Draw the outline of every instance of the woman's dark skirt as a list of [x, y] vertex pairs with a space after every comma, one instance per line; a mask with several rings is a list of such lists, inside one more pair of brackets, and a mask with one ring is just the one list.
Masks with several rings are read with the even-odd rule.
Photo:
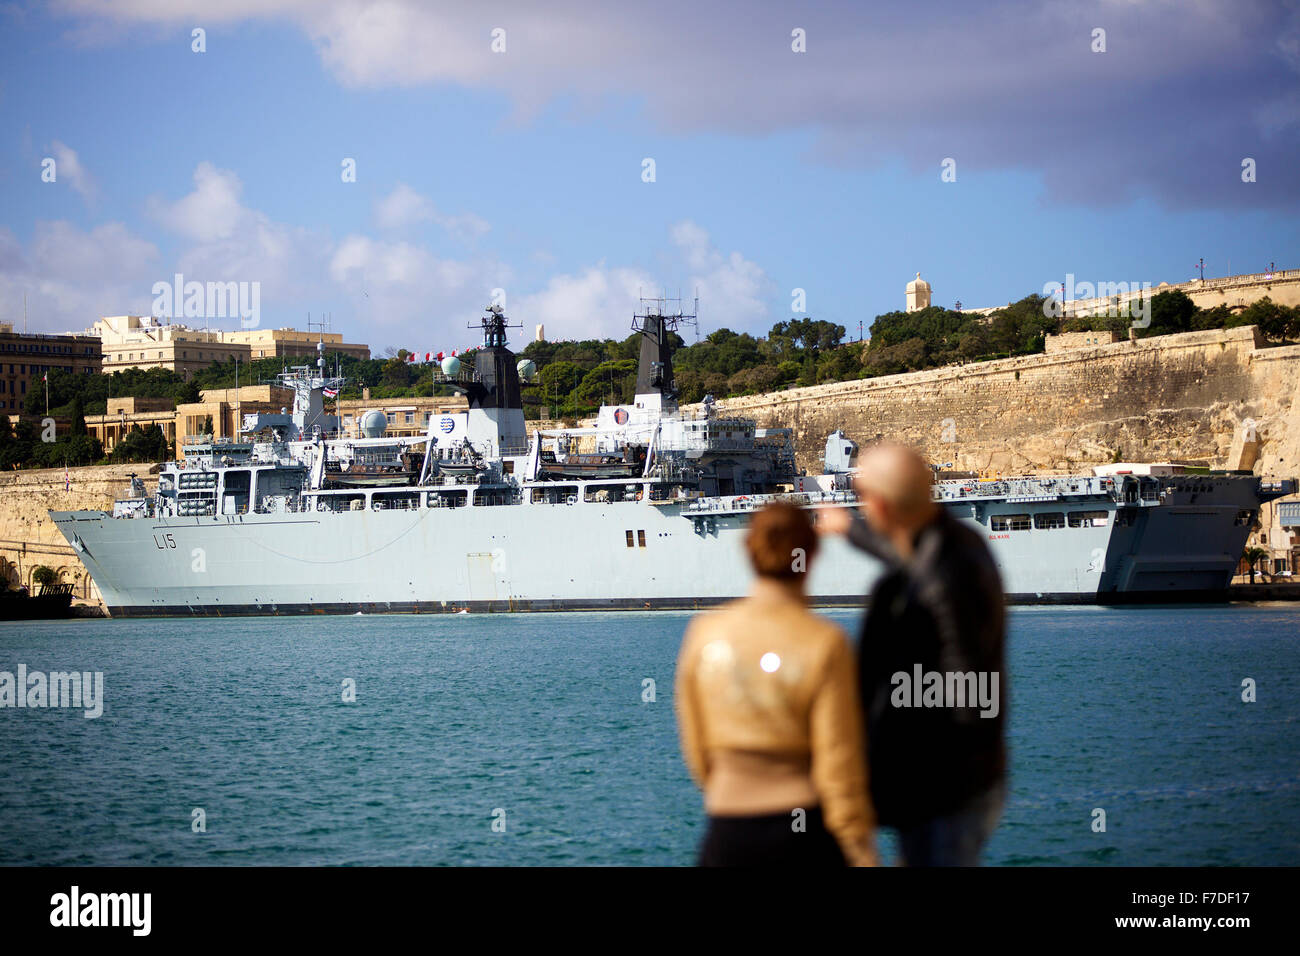
[[710, 816], [705, 836], [701, 846], [698, 864], [704, 866], [746, 867], [772, 866], [791, 867], [844, 867], [846, 863], [837, 842], [826, 828], [819, 808], [810, 808], [800, 828], [796, 829], [797, 820], [792, 811], [763, 816]]

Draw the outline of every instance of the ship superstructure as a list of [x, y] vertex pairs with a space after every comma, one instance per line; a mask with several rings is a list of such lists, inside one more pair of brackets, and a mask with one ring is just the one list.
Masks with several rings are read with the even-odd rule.
[[[284, 371], [280, 383], [295, 389], [294, 409], [245, 417], [238, 441], [202, 439], [183, 446], [183, 460], [163, 465], [153, 492], [138, 478], [112, 511], [50, 512], [82, 559], [113, 616], [237, 614], [702, 608], [745, 594], [751, 577], [741, 540], [751, 512], [777, 497], [807, 506], [852, 507], [851, 475], [858, 446], [840, 431], [828, 437], [822, 475], [797, 471], [791, 432], [719, 413], [710, 398], [694, 411], [679, 407], [672, 369], [672, 336], [682, 316], [659, 305], [633, 320], [643, 344], [633, 402], [601, 407], [593, 427], [526, 431], [520, 366], [507, 344], [507, 317], [495, 306], [480, 320], [484, 343], [470, 362], [446, 361], [435, 370], [435, 382], [467, 396], [466, 411], [432, 416], [424, 437], [386, 437], [382, 415], [362, 417], [361, 437], [343, 437], [322, 399], [343, 385], [322, 363]], [[1295, 492], [1295, 482], [1270, 483], [1248, 473], [1200, 472], [1175, 465], [1116, 465], [1085, 475], [937, 481], [935, 499], [986, 536], [1012, 602], [1101, 602], [1222, 597], [1263, 500]], [[817, 604], [859, 604], [878, 568], [872, 560], [831, 540], [811, 571], [809, 594]]]

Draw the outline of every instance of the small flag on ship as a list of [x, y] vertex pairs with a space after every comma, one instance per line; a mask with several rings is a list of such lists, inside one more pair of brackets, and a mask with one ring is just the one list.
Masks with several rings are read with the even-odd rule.
[[323, 393], [326, 398], [335, 398], [338, 394], [339, 390], [337, 388], [333, 388], [325, 387], [323, 389]]
[[67, 463], [65, 461], [65, 491], [70, 491], [70, 475], [68, 469]]

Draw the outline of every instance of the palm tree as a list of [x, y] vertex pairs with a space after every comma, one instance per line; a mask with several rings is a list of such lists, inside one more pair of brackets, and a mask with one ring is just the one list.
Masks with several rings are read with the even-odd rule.
[[1262, 559], [1268, 557], [1269, 552], [1261, 547], [1253, 546], [1244, 550], [1243, 557], [1247, 562], [1250, 578], [1250, 583], [1255, 584], [1256, 564]]

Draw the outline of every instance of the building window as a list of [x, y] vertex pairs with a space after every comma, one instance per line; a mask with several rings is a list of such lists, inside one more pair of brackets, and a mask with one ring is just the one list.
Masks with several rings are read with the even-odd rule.
[[410, 424], [414, 424], [414, 412], [405, 412], [405, 423]]
[[389, 424], [394, 424], [396, 421], [396, 414], [392, 412], [388, 412], [386, 415], [386, 419]]

